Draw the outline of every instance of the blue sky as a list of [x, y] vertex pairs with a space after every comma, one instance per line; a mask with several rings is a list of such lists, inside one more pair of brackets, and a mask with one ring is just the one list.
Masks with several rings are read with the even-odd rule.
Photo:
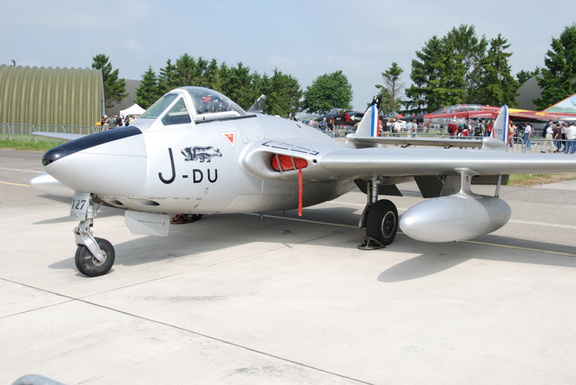
[[156, 72], [165, 65], [167, 59], [175, 60], [185, 53], [234, 65], [240, 62], [257, 72], [271, 74], [275, 68], [298, 79], [304, 90], [320, 75], [342, 70], [354, 88], [354, 108], [363, 109], [376, 93], [375, 84], [382, 84], [382, 73], [395, 61], [404, 69], [401, 81], [406, 87], [410, 86], [411, 62], [432, 36], [442, 37], [451, 29], [462, 24], [474, 25], [477, 35], [492, 39], [500, 33], [510, 44], [512, 71], [531, 70], [544, 64], [544, 57], [553, 37], [559, 37], [563, 30], [576, 22], [576, 1], [542, 1], [529, 0], [520, 2], [486, 0], [481, 2], [470, 2], [446, 0], [424, 1], [357, 0], [353, 1], [328, 0], [268, 0], [220, 1], [150, 0], [0, 0], [0, 64], [9, 64], [15, 59], [17, 65], [30, 66], [89, 68], [95, 55], [103, 53], [108, 56], [113, 67], [120, 70], [120, 77], [139, 80], [150, 65]]

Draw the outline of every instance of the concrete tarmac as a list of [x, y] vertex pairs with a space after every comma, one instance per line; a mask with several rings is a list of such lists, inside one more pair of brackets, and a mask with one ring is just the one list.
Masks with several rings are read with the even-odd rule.
[[[108, 239], [116, 248], [116, 263], [109, 275], [89, 279], [76, 271], [73, 259], [76, 247], [71, 229], [78, 224], [68, 219], [69, 200], [42, 195], [28, 187], [29, 178], [42, 171], [41, 153], [0, 150], [0, 380], [0, 384], [9, 384], [25, 374], [39, 374], [66, 384], [376, 384], [573, 384], [576, 380], [576, 298], [576, 185], [572, 182], [536, 188], [502, 188], [501, 197], [512, 206], [512, 221], [497, 232], [466, 243], [431, 244], [415, 241], [399, 233], [394, 243], [383, 250], [363, 251], [357, 249], [365, 231], [356, 228], [365, 197], [356, 191], [331, 202], [305, 209], [303, 219], [292, 212], [267, 214], [262, 222], [257, 214], [213, 215], [191, 224], [172, 226], [169, 238], [132, 235], [124, 225], [122, 212], [104, 207], [95, 221], [94, 235]], [[406, 197], [392, 198], [401, 212], [420, 200], [412, 183], [401, 186]]]

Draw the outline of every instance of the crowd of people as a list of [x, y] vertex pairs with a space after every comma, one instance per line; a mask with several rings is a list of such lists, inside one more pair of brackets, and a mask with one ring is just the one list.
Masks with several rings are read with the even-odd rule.
[[110, 116], [105, 115], [101, 117], [100, 123], [100, 127], [104, 130], [112, 129], [125, 126], [129, 126], [136, 117], [135, 115], [131, 115], [123, 116], [114, 115]]
[[[538, 137], [538, 144], [541, 152], [576, 154], [576, 121], [549, 121], [541, 132], [537, 132], [529, 122], [521, 123], [509, 122], [508, 131], [508, 142], [510, 147], [520, 143], [527, 151], [532, 151], [533, 141]], [[492, 135], [493, 125], [493, 119], [482, 119], [470, 124], [454, 121], [448, 124], [446, 132], [442, 127], [437, 127], [426, 124], [420, 124], [415, 120], [404, 120], [392, 118], [381, 122], [380, 136], [395, 136], [401, 134], [412, 136], [419, 134], [437, 133], [439, 132], [452, 138], [481, 137]], [[354, 132], [356, 127], [338, 127], [334, 124], [334, 120], [325, 118], [318, 122], [310, 122], [312, 125], [331, 136], [335, 136], [335, 132]]]
[[574, 121], [569, 122], [563, 121], [549, 121], [544, 128], [543, 133], [546, 140], [545, 148], [541, 152], [549, 152], [570, 154], [574, 154], [576, 151], [576, 125]]

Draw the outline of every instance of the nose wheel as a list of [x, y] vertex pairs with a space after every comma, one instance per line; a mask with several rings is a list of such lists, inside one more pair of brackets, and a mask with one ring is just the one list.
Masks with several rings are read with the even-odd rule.
[[115, 252], [111, 243], [105, 239], [96, 237], [94, 239], [100, 251], [101, 255], [100, 259], [96, 258], [90, 251], [86, 245], [78, 245], [75, 256], [75, 264], [78, 270], [83, 274], [90, 277], [100, 276], [108, 273], [114, 264], [115, 256]]
[[74, 228], [75, 241], [78, 246], [75, 255], [75, 264], [78, 270], [83, 274], [90, 277], [94, 277], [107, 274], [113, 266], [115, 259], [115, 252], [111, 243], [105, 239], [94, 237], [92, 233], [93, 223], [96, 211], [94, 205], [91, 194], [76, 192], [73, 200], [71, 213], [71, 217], [75, 219], [80, 219], [79, 225]]

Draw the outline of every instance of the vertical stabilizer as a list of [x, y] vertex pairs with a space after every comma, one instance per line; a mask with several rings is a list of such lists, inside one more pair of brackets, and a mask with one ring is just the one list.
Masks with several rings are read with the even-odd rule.
[[379, 137], [379, 116], [378, 109], [376, 104], [371, 104], [368, 108], [361, 121], [357, 129], [356, 134], [359, 137]]
[[493, 126], [492, 137], [502, 141], [508, 145], [508, 129], [509, 121], [508, 108], [505, 104], [501, 109], [497, 117], [494, 122]]
[[543, 112], [548, 113], [568, 113], [572, 114], [576, 113], [576, 94], [575, 94], [543, 110]]

